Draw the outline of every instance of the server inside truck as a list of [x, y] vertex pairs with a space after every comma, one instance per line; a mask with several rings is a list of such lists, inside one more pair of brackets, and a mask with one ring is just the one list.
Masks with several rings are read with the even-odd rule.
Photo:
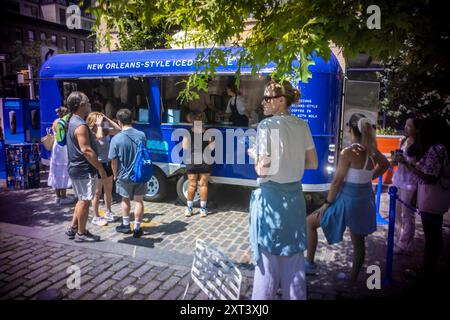
[[[200, 111], [205, 112], [207, 119], [206, 123], [212, 126], [225, 127], [234, 127], [242, 125], [228, 121], [230, 113], [229, 108], [236, 96], [230, 95], [228, 88], [234, 84], [235, 78], [230, 76], [222, 75], [215, 77], [209, 81], [207, 92], [201, 91], [197, 91], [199, 98], [189, 102], [182, 103], [177, 99], [184, 85], [182, 81], [188, 78], [185, 76], [169, 76], [160, 78], [162, 103], [161, 108], [161, 123], [166, 124], [190, 124], [186, 120], [186, 115], [193, 111]], [[248, 124], [243, 126], [255, 126], [261, 120], [260, 111], [261, 98], [263, 94], [264, 86], [270, 79], [266, 76], [248, 76], [246, 75], [241, 77], [239, 91], [239, 107], [244, 109], [245, 114], [250, 120]]]

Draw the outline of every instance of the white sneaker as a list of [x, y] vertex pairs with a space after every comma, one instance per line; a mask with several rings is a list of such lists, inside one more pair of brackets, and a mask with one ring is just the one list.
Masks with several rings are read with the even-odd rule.
[[106, 221], [110, 222], [114, 222], [118, 221], [119, 217], [114, 215], [114, 214], [108, 211], [106, 211], [104, 217], [103, 217]]
[[92, 219], [91, 223], [98, 226], [106, 226], [108, 223], [109, 222], [105, 219], [101, 217], [96, 217], [92, 218]]
[[205, 208], [200, 208], [200, 217], [207, 217], [208, 213], [207, 209]]
[[189, 207], [185, 209], [185, 217], [191, 217], [193, 214], [193, 208], [189, 208]]

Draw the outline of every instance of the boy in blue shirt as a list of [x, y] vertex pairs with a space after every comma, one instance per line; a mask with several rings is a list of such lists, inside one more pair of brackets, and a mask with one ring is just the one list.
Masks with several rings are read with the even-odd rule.
[[122, 205], [122, 224], [115, 228], [117, 232], [129, 234], [131, 231], [129, 214], [130, 216], [131, 200], [136, 201], [134, 214], [135, 220], [133, 233], [133, 237], [138, 238], [144, 233], [140, 227], [142, 221], [144, 209], [143, 202], [144, 195], [147, 193], [147, 183], [135, 183], [130, 180], [130, 175], [133, 169], [133, 165], [136, 158], [137, 150], [137, 146], [142, 142], [145, 146], [146, 141], [146, 137], [144, 133], [132, 127], [132, 115], [130, 110], [126, 109], [121, 109], [115, 114], [119, 125], [123, 130], [113, 137], [111, 141], [108, 157], [111, 161], [111, 165], [116, 183], [116, 191], [122, 198], [121, 207]]

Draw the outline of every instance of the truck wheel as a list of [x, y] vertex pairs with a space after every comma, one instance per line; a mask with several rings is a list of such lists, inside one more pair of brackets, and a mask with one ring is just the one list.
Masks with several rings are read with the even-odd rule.
[[154, 171], [152, 176], [148, 183], [148, 189], [147, 193], [144, 197], [144, 200], [153, 202], [157, 202], [163, 200], [167, 193], [168, 180], [164, 173], [158, 168], [154, 166]]
[[[188, 175], [183, 175], [178, 179], [177, 183], [177, 187], [176, 188], [179, 199], [185, 204], [187, 204], [187, 194], [189, 183], [187, 176]], [[194, 206], [198, 206], [200, 203], [200, 195], [199, 184], [197, 184], [197, 189], [194, 196]]]

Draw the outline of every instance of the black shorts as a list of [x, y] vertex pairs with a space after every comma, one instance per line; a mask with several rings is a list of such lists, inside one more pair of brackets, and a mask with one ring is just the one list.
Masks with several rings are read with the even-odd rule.
[[189, 174], [210, 174], [212, 170], [212, 166], [207, 164], [200, 164], [196, 165], [186, 165], [186, 173]]
[[[107, 176], [108, 177], [114, 176], [113, 175], [113, 170], [112, 172], [111, 162], [103, 163], [102, 161], [102, 165], [106, 172]], [[99, 173], [100, 172], [97, 172], [98, 178], [101, 179], [101, 177]]]

